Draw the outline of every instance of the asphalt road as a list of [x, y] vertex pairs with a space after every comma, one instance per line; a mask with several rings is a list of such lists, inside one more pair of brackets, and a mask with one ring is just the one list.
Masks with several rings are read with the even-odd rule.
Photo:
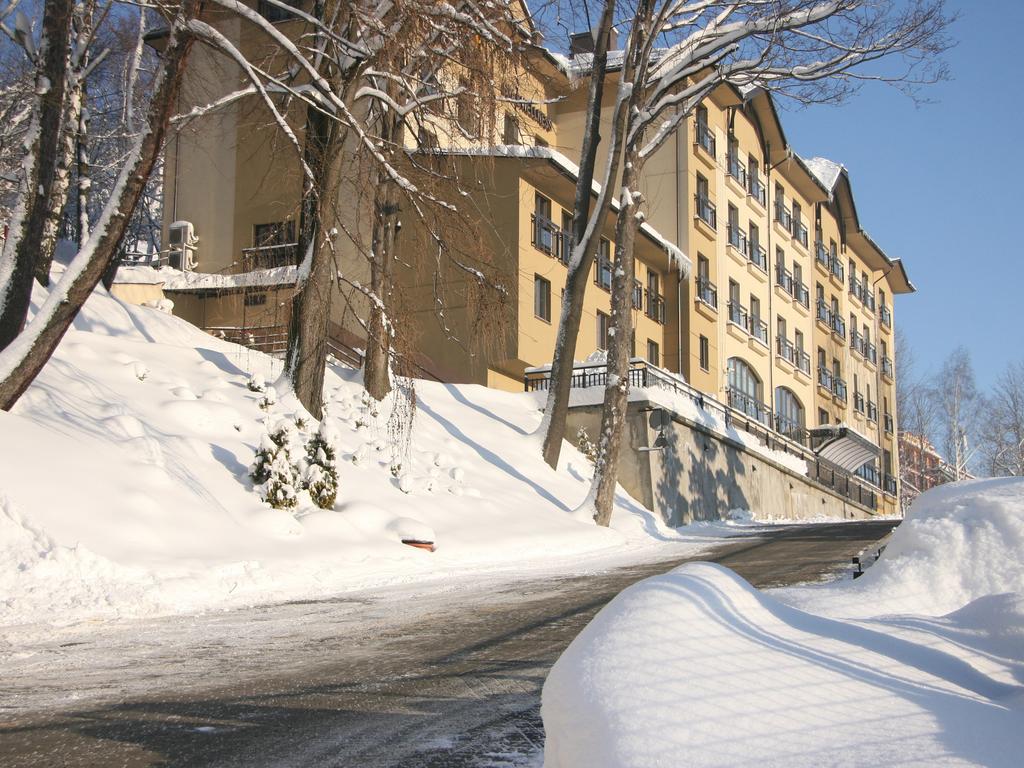
[[[668, 570], [685, 560], [674, 559], [581, 576], [524, 581], [493, 588], [428, 595], [410, 605], [399, 600], [343, 599], [271, 606], [247, 611], [157, 622], [55, 646], [34, 666], [0, 676], [0, 766], [331, 766], [445, 768], [540, 766], [543, 737], [538, 698], [548, 669], [571, 640], [605, 603], [633, 582]], [[848, 568], [850, 557], [887, 535], [894, 525], [891, 521], [770, 528], [761, 537], [729, 543], [702, 557], [731, 567], [757, 587], [770, 587], [818, 580]]]

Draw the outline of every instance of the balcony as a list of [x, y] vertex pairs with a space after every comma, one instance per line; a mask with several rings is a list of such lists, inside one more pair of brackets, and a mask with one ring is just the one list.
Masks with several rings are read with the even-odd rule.
[[768, 272], [767, 259], [767, 253], [765, 248], [755, 241], [750, 241], [748, 257], [750, 262], [764, 273]]
[[261, 269], [270, 269], [297, 264], [298, 243], [284, 243], [282, 244], [266, 245], [242, 249], [242, 271], [246, 272]]
[[844, 319], [835, 313], [831, 311], [831, 324], [830, 326], [832, 333], [844, 339], [846, 338], [846, 324]]
[[850, 331], [850, 345], [853, 352], [862, 357], [864, 356], [863, 345], [864, 347], [864, 338], [855, 328]]
[[818, 385], [829, 392], [833, 392], [833, 376], [831, 371], [827, 368], [819, 366], [818, 371]]
[[776, 348], [778, 356], [805, 374], [810, 375], [810, 359], [808, 354], [801, 349], [797, 348], [792, 342], [783, 337], [777, 337], [777, 341]]
[[830, 258], [827, 250], [821, 241], [816, 241], [815, 252], [815, 256], [817, 263], [824, 267], [826, 271], [830, 270]]
[[886, 495], [894, 497], [897, 495], [897, 479], [892, 475], [886, 474], [884, 478], [884, 484], [883, 489]]
[[874, 295], [870, 285], [863, 283], [862, 286], [862, 304], [869, 312], [873, 314], [876, 308], [876, 303]]
[[746, 232], [737, 225], [731, 223], [728, 229], [728, 245], [746, 257], [749, 252], [749, 243]]
[[794, 284], [792, 274], [780, 264], [776, 264], [775, 276], [776, 278], [776, 286], [781, 287], [785, 293], [795, 298]]
[[892, 316], [890, 308], [886, 304], [882, 303], [880, 309], [880, 320], [882, 325], [890, 329], [892, 328]]
[[781, 225], [784, 230], [791, 233], [793, 226], [793, 222], [791, 210], [778, 200], [775, 205], [775, 213], [774, 220]]
[[832, 312], [828, 305], [823, 301], [819, 299], [816, 309], [816, 316], [817, 320], [826, 326], [831, 329], [833, 324]]
[[698, 277], [696, 289], [696, 297], [698, 301], [717, 311], [718, 306], [717, 287], [706, 277]]
[[737, 156], [730, 154], [727, 158], [727, 174], [734, 179], [745, 189], [748, 187], [748, 178], [746, 166], [741, 162]]
[[877, 403], [869, 400], [867, 403], [867, 417], [870, 422], [877, 422], [878, 418], [878, 412]]
[[646, 292], [646, 306], [645, 313], [647, 317], [660, 324], [665, 324], [665, 301], [663, 295], [654, 293], [648, 289]]
[[883, 356], [882, 361], [882, 375], [890, 380], [894, 380], [894, 367], [893, 362], [888, 356]]
[[855, 275], [851, 275], [849, 282], [849, 293], [851, 297], [857, 299], [859, 302], [862, 301], [862, 285]]
[[707, 125], [699, 122], [696, 125], [696, 130], [695, 143], [714, 159], [716, 156], [716, 141], [713, 133]]
[[644, 289], [640, 280], [634, 279], [634, 286], [632, 294], [632, 308], [635, 310], [643, 310]]
[[863, 394], [859, 392], [855, 392], [854, 395], [853, 405], [855, 411], [862, 414], [865, 413], [865, 400]]
[[881, 487], [881, 476], [877, 468], [869, 464], [865, 464], [855, 471], [854, 475], [877, 487]]
[[709, 199], [698, 194], [694, 196], [695, 204], [695, 209], [697, 217], [713, 230], [717, 229], [717, 217], [715, 205]]
[[766, 404], [747, 394], [731, 388], [727, 391], [728, 399], [728, 405], [732, 408], [762, 423], [767, 424], [771, 424], [771, 410]]
[[766, 322], [757, 317], [751, 316], [747, 310], [738, 302], [730, 301], [728, 306], [730, 323], [740, 328], [748, 335], [768, 347], [768, 331]]
[[793, 296], [795, 300], [802, 304], [805, 309], [809, 309], [809, 290], [805, 283], [794, 281], [793, 285], [794, 291]]
[[560, 233], [560, 229], [549, 219], [539, 214], [535, 213], [531, 215], [532, 233], [532, 243], [534, 247], [549, 255], [555, 252], [556, 240], [556, 236]]
[[877, 349], [875, 345], [865, 340], [862, 350], [863, 352], [863, 357], [868, 361], [874, 365], [877, 365]]
[[843, 402], [847, 401], [847, 383], [842, 379], [833, 375], [833, 386], [832, 391], [834, 396]]
[[808, 229], [799, 219], [793, 218], [792, 233], [794, 238], [806, 248], [808, 247]]
[[884, 431], [888, 434], [893, 434], [894, 430], [894, 420], [892, 414], [886, 412], [883, 416]]
[[749, 175], [748, 193], [763, 209], [766, 205], [766, 187], [759, 177], [753, 174]]
[[830, 257], [830, 263], [829, 265], [831, 274], [838, 279], [841, 284], [844, 280], [844, 267], [841, 260], [833, 254]]

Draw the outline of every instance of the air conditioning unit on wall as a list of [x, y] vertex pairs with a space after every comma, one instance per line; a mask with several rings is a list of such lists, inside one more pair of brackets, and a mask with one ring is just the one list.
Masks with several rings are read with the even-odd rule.
[[168, 264], [172, 268], [184, 271], [194, 270], [197, 265], [196, 252], [199, 238], [195, 235], [193, 223], [186, 221], [176, 221], [170, 225], [168, 236]]

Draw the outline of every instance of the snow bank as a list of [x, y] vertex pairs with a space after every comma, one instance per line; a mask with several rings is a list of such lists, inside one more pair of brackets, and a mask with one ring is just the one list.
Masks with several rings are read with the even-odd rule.
[[[577, 521], [571, 513], [588, 492], [589, 463], [568, 446], [559, 473], [545, 466], [533, 433], [541, 417], [530, 395], [417, 381], [418, 408], [408, 431], [395, 430], [394, 398], [380, 407], [367, 405], [356, 371], [333, 365], [327, 375], [328, 417], [336, 434], [340, 481], [336, 508], [319, 511], [302, 492], [295, 513], [273, 510], [259, 499], [246, 472], [267, 421], [304, 415], [300, 406], [278, 379], [281, 361], [214, 338], [182, 320], [153, 309], [129, 306], [100, 291], [91, 298], [42, 374], [11, 412], [0, 415], [0, 627], [28, 624], [189, 612], [335, 594], [346, 590], [450, 574], [575, 564], [581, 559], [653, 551], [664, 542], [685, 540], [624, 494], [619, 495], [612, 530]], [[438, 546], [435, 554], [401, 544], [401, 538], [415, 528], [413, 538], [432, 538]], [[253, 385], [261, 379], [279, 391], [273, 404]], [[317, 428], [309, 419], [305, 436]]]
[[[1024, 721], [1024, 604], [1021, 557], [1024, 525], [1024, 480], [987, 480], [938, 489], [921, 497], [881, 559], [863, 578], [823, 588], [800, 588], [761, 593], [725, 567], [696, 563], [639, 583], [618, 596], [583, 630], [553, 667], [544, 688], [545, 768], [646, 766], [1019, 765]], [[894, 605], [924, 609], [917, 614], [887, 614]], [[811, 606], [829, 606], [829, 616], [805, 610]]]
[[1008, 592], [1024, 594], [1024, 478], [997, 478], [942, 485], [919, 496], [890, 540], [882, 558], [853, 584], [795, 591], [788, 599], [808, 610], [846, 616], [906, 613], [941, 616], [984, 596]]

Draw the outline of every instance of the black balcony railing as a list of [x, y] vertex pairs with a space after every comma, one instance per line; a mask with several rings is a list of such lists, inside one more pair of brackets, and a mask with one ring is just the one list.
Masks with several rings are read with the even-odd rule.
[[297, 264], [298, 248], [298, 243], [285, 243], [281, 244], [268, 245], [242, 249], [242, 271], [251, 271], [261, 269], [270, 269]]
[[892, 414], [886, 412], [883, 416], [884, 429], [886, 433], [891, 434], [894, 432], [894, 420]]
[[845, 402], [847, 399], [847, 383], [842, 379], [833, 375], [833, 385], [832, 392], [836, 397]]
[[749, 250], [748, 257], [751, 263], [763, 272], [767, 273], [768, 269], [767, 262], [767, 252], [765, 248], [755, 241], [749, 242]]
[[728, 244], [745, 256], [748, 254], [748, 250], [749, 243], [746, 232], [737, 225], [731, 223], [728, 229]]
[[718, 306], [717, 286], [705, 277], [698, 277], [696, 295], [697, 299], [706, 305], [717, 310]]
[[844, 282], [844, 267], [842, 261], [833, 254], [830, 257], [830, 271], [840, 282]]
[[747, 167], [739, 160], [738, 156], [731, 154], [727, 156], [727, 171], [728, 175], [735, 179], [745, 188], [747, 187]]
[[771, 410], [767, 405], [756, 398], [746, 393], [730, 388], [727, 392], [728, 404], [730, 407], [764, 424], [771, 424], [772, 420], [772, 415]]
[[695, 205], [696, 215], [709, 226], [713, 229], [717, 229], [717, 217], [715, 205], [711, 202], [709, 198], [699, 195], [695, 195]]
[[781, 224], [783, 228], [788, 232], [791, 232], [793, 223], [791, 210], [780, 201], [776, 201], [775, 206], [775, 221]]
[[807, 285], [801, 282], [798, 283], [794, 281], [794, 298], [806, 308], [809, 308], [809, 291]]
[[815, 255], [816, 261], [827, 269], [830, 267], [830, 258], [827, 249], [821, 241], [816, 241], [815, 248]]
[[870, 464], [864, 464], [854, 472], [855, 476], [877, 487], [881, 487], [881, 476], [878, 469]]
[[844, 339], [846, 338], [846, 324], [844, 319], [834, 312], [831, 312], [831, 322], [830, 326], [833, 333]]
[[873, 364], [877, 365], [877, 349], [875, 345], [865, 340], [863, 347], [864, 357], [865, 359]]
[[886, 304], [882, 304], [880, 308], [880, 320], [883, 325], [891, 329], [892, 325], [892, 316], [890, 308]]
[[634, 310], [643, 310], [644, 289], [641, 282], [635, 279], [634, 282], [634, 286], [632, 294], [632, 306]]
[[716, 155], [716, 141], [713, 133], [708, 126], [699, 122], [696, 125], [696, 144], [714, 158]]
[[894, 368], [892, 360], [888, 357], [882, 357], [882, 374], [889, 379], [894, 379]]
[[860, 413], [865, 413], [865, 399], [863, 394], [859, 392], [855, 392], [853, 400], [854, 410]]
[[660, 294], [654, 293], [648, 289], [646, 293], [647, 300], [645, 314], [650, 318], [661, 324], [665, 324], [665, 302], [664, 297]]
[[764, 184], [756, 175], [749, 174], [748, 194], [754, 198], [763, 208], [766, 204], [766, 188]]
[[775, 268], [776, 285], [782, 288], [785, 292], [791, 296], [795, 296], [793, 279], [792, 274], [779, 263]]
[[886, 474], [884, 478], [884, 484], [883, 488], [885, 493], [890, 496], [895, 497], [897, 494], [897, 481], [894, 475]]
[[818, 385], [830, 392], [833, 390], [833, 376], [831, 371], [827, 368], [819, 366], [818, 371]]
[[808, 245], [808, 228], [798, 219], [793, 218], [792, 236], [806, 248]]
[[[729, 390], [729, 401], [735, 405], [727, 405], [687, 384], [679, 378], [643, 360], [633, 359], [627, 376], [631, 387], [664, 389], [687, 397], [703, 412], [722, 420], [726, 426], [733, 426], [754, 436], [768, 448], [788, 453], [806, 461], [808, 479], [864, 507], [871, 509], [877, 509], [877, 494], [863, 481], [827, 462], [818, 458], [811, 448], [811, 442], [808, 432], [793, 420], [783, 416], [778, 418], [769, 407], [754, 397]], [[571, 388], [605, 387], [609, 378], [606, 365], [575, 367], [570, 382]], [[526, 391], [546, 391], [550, 386], [550, 371], [542, 369], [526, 373], [524, 383]]]
[[869, 400], [867, 402], [867, 417], [869, 421], [873, 422], [877, 422], [878, 418], [878, 412], [877, 403]]
[[734, 301], [730, 301], [728, 306], [729, 314], [729, 321], [733, 324], [743, 329], [747, 334], [761, 342], [763, 345], [768, 346], [768, 332], [767, 323], [756, 316], [752, 316], [742, 305]]
[[552, 253], [555, 246], [555, 237], [559, 229], [551, 220], [535, 213], [531, 215], [532, 229], [532, 243], [534, 247], [548, 254]]

